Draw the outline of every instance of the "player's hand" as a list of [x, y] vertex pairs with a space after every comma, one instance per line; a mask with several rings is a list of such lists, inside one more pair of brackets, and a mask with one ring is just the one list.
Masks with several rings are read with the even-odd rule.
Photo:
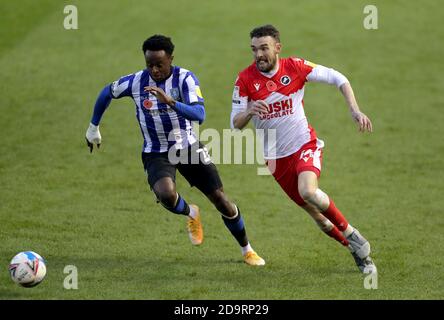
[[268, 112], [268, 106], [266, 102], [262, 100], [258, 100], [256, 101], [252, 101], [248, 102], [247, 109], [248, 114], [252, 116], [255, 115], [259, 115], [267, 114]]
[[364, 131], [372, 132], [372, 124], [369, 118], [363, 113], [359, 111], [352, 111], [351, 115], [352, 115], [353, 120], [358, 124], [360, 133], [361, 132], [366, 132]]
[[173, 98], [167, 95], [163, 89], [158, 87], [152, 86], [146, 86], [145, 88], [144, 86], [144, 91], [152, 94], [157, 98], [160, 103], [164, 103], [170, 105], [170, 106], [174, 105], [175, 102]]
[[97, 148], [100, 148], [101, 140], [101, 135], [99, 130], [99, 126], [95, 126], [94, 124], [90, 123], [86, 133], [86, 139], [87, 145], [90, 149], [90, 153], [92, 153], [94, 144], [98, 145], [97, 146]]

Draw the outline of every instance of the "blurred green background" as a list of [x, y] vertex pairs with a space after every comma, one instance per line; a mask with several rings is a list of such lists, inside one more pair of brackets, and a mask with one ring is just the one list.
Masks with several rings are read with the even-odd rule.
[[[438, 1], [371, 1], [378, 9], [378, 30], [366, 30], [363, 26], [365, 1], [202, 1], [6, 1], [2, 0], [0, 18], [0, 133], [0, 299], [443, 299], [443, 206], [444, 174], [442, 169], [444, 152], [442, 79], [443, 51], [442, 4]], [[103, 143], [99, 152], [90, 154], [83, 140], [97, 95], [106, 84], [122, 76], [144, 68], [141, 43], [152, 34], [159, 33], [171, 36], [175, 45], [175, 64], [191, 70], [198, 76], [206, 103], [207, 118], [201, 129], [212, 128], [220, 130], [228, 128], [233, 84], [238, 72], [252, 62], [248, 34], [253, 27], [271, 22], [280, 30], [284, 56], [295, 55], [339, 70], [350, 79], [361, 108], [373, 120], [373, 134], [359, 134], [340, 93], [333, 87], [310, 83], [305, 90], [305, 108], [309, 121], [326, 144], [320, 185], [333, 199], [349, 220], [370, 240], [378, 270], [378, 290], [367, 290], [350, 254], [323, 234], [305, 213], [289, 200], [271, 176], [257, 176], [257, 165], [218, 165], [227, 195], [241, 207], [252, 246], [268, 261], [264, 268], [250, 268], [243, 263], [239, 248], [206, 198], [178, 177], [178, 190], [186, 200], [201, 207], [205, 232], [205, 245], [195, 248], [189, 243], [185, 229], [185, 219], [171, 214], [155, 203], [153, 194], [149, 191], [140, 158], [142, 141], [131, 99], [114, 100], [101, 121]], [[8, 263], [15, 254], [24, 250], [34, 250], [46, 258], [48, 273], [43, 283], [32, 289], [22, 289], [9, 280]], [[63, 289], [65, 265], [76, 265], [79, 276], [79, 290]], [[65, 30], [63, 9], [70, 3], [78, 8], [78, 30]]]

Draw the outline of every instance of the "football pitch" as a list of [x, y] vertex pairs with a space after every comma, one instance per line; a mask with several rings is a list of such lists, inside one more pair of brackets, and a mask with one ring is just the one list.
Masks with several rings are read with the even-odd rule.
[[[0, 36], [0, 67], [2, 80], [0, 86], [0, 299], [444, 299], [444, 224], [443, 220], [444, 162], [443, 65], [442, 4], [438, 1], [306, 1], [84, 1], [1, 1]], [[280, 31], [284, 57], [293, 55], [340, 70], [351, 82], [361, 109], [373, 121], [374, 133], [359, 134], [338, 89], [323, 84], [307, 84], [305, 94], [305, 110], [309, 121], [325, 144], [320, 187], [331, 196], [348, 219], [371, 242], [374, 261], [378, 268], [377, 288], [365, 289], [365, 276], [359, 273], [349, 252], [321, 232], [307, 214], [290, 201], [271, 176], [257, 175], [257, 164], [217, 164], [226, 193], [241, 208], [250, 242], [267, 263], [265, 267], [255, 268], [244, 264], [239, 248], [210, 202], [178, 174], [178, 191], [188, 202], [200, 205], [206, 238], [202, 246], [194, 247], [189, 242], [184, 217], [176, 216], [157, 204], [147, 185], [140, 156], [142, 140], [131, 99], [113, 100], [100, 125], [103, 140], [100, 150], [90, 154], [84, 139], [96, 98], [103, 87], [121, 76], [143, 69], [142, 42], [155, 32], [171, 36], [175, 45], [174, 64], [192, 70], [199, 78], [206, 108], [206, 120], [199, 130], [215, 129], [219, 132], [229, 127], [233, 86], [237, 73], [252, 62], [249, 33], [252, 28], [267, 23], [274, 24]], [[47, 259], [47, 276], [41, 284], [31, 289], [20, 288], [9, 279], [8, 264], [14, 254], [31, 249]], [[78, 30], [64, 29], [64, 5], [75, 5], [78, 11]], [[378, 10], [378, 29], [364, 29], [364, 7], [372, 3]], [[65, 290], [66, 266], [75, 266], [78, 274], [78, 289]]]

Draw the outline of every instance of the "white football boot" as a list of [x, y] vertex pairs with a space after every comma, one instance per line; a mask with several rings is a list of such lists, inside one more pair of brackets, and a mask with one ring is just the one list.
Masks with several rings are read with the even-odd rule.
[[378, 271], [370, 256], [370, 245], [368, 241], [363, 237], [357, 229], [353, 228], [353, 232], [346, 238], [349, 243], [349, 249], [354, 259], [357, 266], [362, 273], [373, 273]]

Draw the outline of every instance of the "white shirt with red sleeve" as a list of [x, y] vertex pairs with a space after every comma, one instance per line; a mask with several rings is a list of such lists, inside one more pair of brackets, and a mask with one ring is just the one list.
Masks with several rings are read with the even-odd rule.
[[303, 99], [305, 82], [309, 81], [333, 84], [339, 87], [348, 81], [343, 75], [332, 69], [317, 65], [299, 58], [279, 58], [279, 68], [275, 74], [267, 75], [260, 72], [254, 63], [239, 73], [233, 92], [232, 103], [231, 124], [232, 128], [235, 115], [246, 110], [248, 103], [252, 101], [263, 100], [268, 104], [268, 113], [260, 116], [253, 116], [252, 119], [257, 130], [262, 128], [264, 136], [264, 159], [271, 159], [283, 158], [296, 152], [306, 143], [317, 138], [314, 129], [309, 125], [305, 115]]

